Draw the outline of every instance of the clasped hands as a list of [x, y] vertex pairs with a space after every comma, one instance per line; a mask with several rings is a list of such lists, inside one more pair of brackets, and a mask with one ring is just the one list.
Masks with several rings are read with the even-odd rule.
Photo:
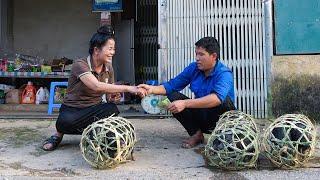
[[[147, 94], [148, 96], [147, 90], [143, 88], [136, 86], [127, 86], [126, 91], [127, 92], [131, 93], [132, 94], [140, 96], [142, 98], [146, 96]], [[119, 103], [121, 99], [121, 94], [119, 93], [109, 93], [108, 92], [107, 97], [108, 102]]]

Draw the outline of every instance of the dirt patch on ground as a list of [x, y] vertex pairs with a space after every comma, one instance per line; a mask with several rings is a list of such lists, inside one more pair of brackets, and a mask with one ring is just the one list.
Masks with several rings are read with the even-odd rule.
[[[66, 135], [58, 149], [52, 152], [47, 152], [40, 149], [43, 140], [49, 136], [55, 130], [55, 125], [53, 121], [0, 121], [0, 177], [11, 179], [13, 177], [18, 179], [28, 177], [42, 179], [53, 177], [59, 178], [64, 177], [70, 177], [80, 179], [120, 179], [228, 179], [281, 179], [298, 177], [312, 179], [317, 179], [320, 171], [317, 167], [320, 161], [320, 157], [317, 149], [316, 158], [310, 160], [311, 168], [304, 168], [299, 171], [288, 171], [280, 170], [271, 166], [268, 160], [259, 158], [258, 169], [226, 172], [208, 166], [204, 157], [204, 145], [191, 149], [185, 149], [181, 148], [181, 144], [182, 140], [188, 137], [187, 133], [177, 121], [173, 119], [132, 119], [131, 121], [136, 129], [138, 141], [135, 147], [134, 156], [136, 160], [122, 164], [113, 169], [99, 170], [94, 169], [84, 160], [80, 151], [79, 144], [81, 136], [74, 136]], [[263, 120], [258, 120], [262, 131], [270, 122]]]
[[0, 128], [0, 138], [2, 142], [16, 148], [37, 142], [38, 142], [45, 137], [36, 129], [34, 129], [23, 127], [19, 127], [21, 128]]

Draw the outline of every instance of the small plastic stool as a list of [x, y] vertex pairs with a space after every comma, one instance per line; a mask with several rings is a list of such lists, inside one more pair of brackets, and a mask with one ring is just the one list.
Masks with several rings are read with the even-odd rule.
[[155, 86], [159, 85], [158, 80], [148, 80], [147, 79], [146, 84]]
[[61, 104], [54, 104], [55, 88], [57, 86], [68, 86], [68, 82], [51, 82], [50, 89], [49, 99], [48, 106], [48, 115], [51, 115], [53, 111], [53, 108], [60, 108], [61, 106]]

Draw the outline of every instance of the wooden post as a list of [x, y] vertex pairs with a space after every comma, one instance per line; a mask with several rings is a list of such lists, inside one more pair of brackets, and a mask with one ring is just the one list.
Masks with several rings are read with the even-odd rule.
[[167, 45], [167, 0], [159, 0], [158, 3], [158, 49], [158, 79], [159, 83], [161, 83], [167, 81], [168, 61], [167, 53], [168, 49]]

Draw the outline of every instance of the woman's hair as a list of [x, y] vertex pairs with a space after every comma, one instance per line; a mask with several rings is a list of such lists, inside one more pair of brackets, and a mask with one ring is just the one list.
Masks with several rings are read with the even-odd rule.
[[114, 31], [112, 27], [113, 26], [107, 25], [103, 26], [102, 25], [92, 37], [90, 41], [89, 54], [92, 55], [94, 50], [94, 47], [100, 48], [110, 39], [114, 39]]

